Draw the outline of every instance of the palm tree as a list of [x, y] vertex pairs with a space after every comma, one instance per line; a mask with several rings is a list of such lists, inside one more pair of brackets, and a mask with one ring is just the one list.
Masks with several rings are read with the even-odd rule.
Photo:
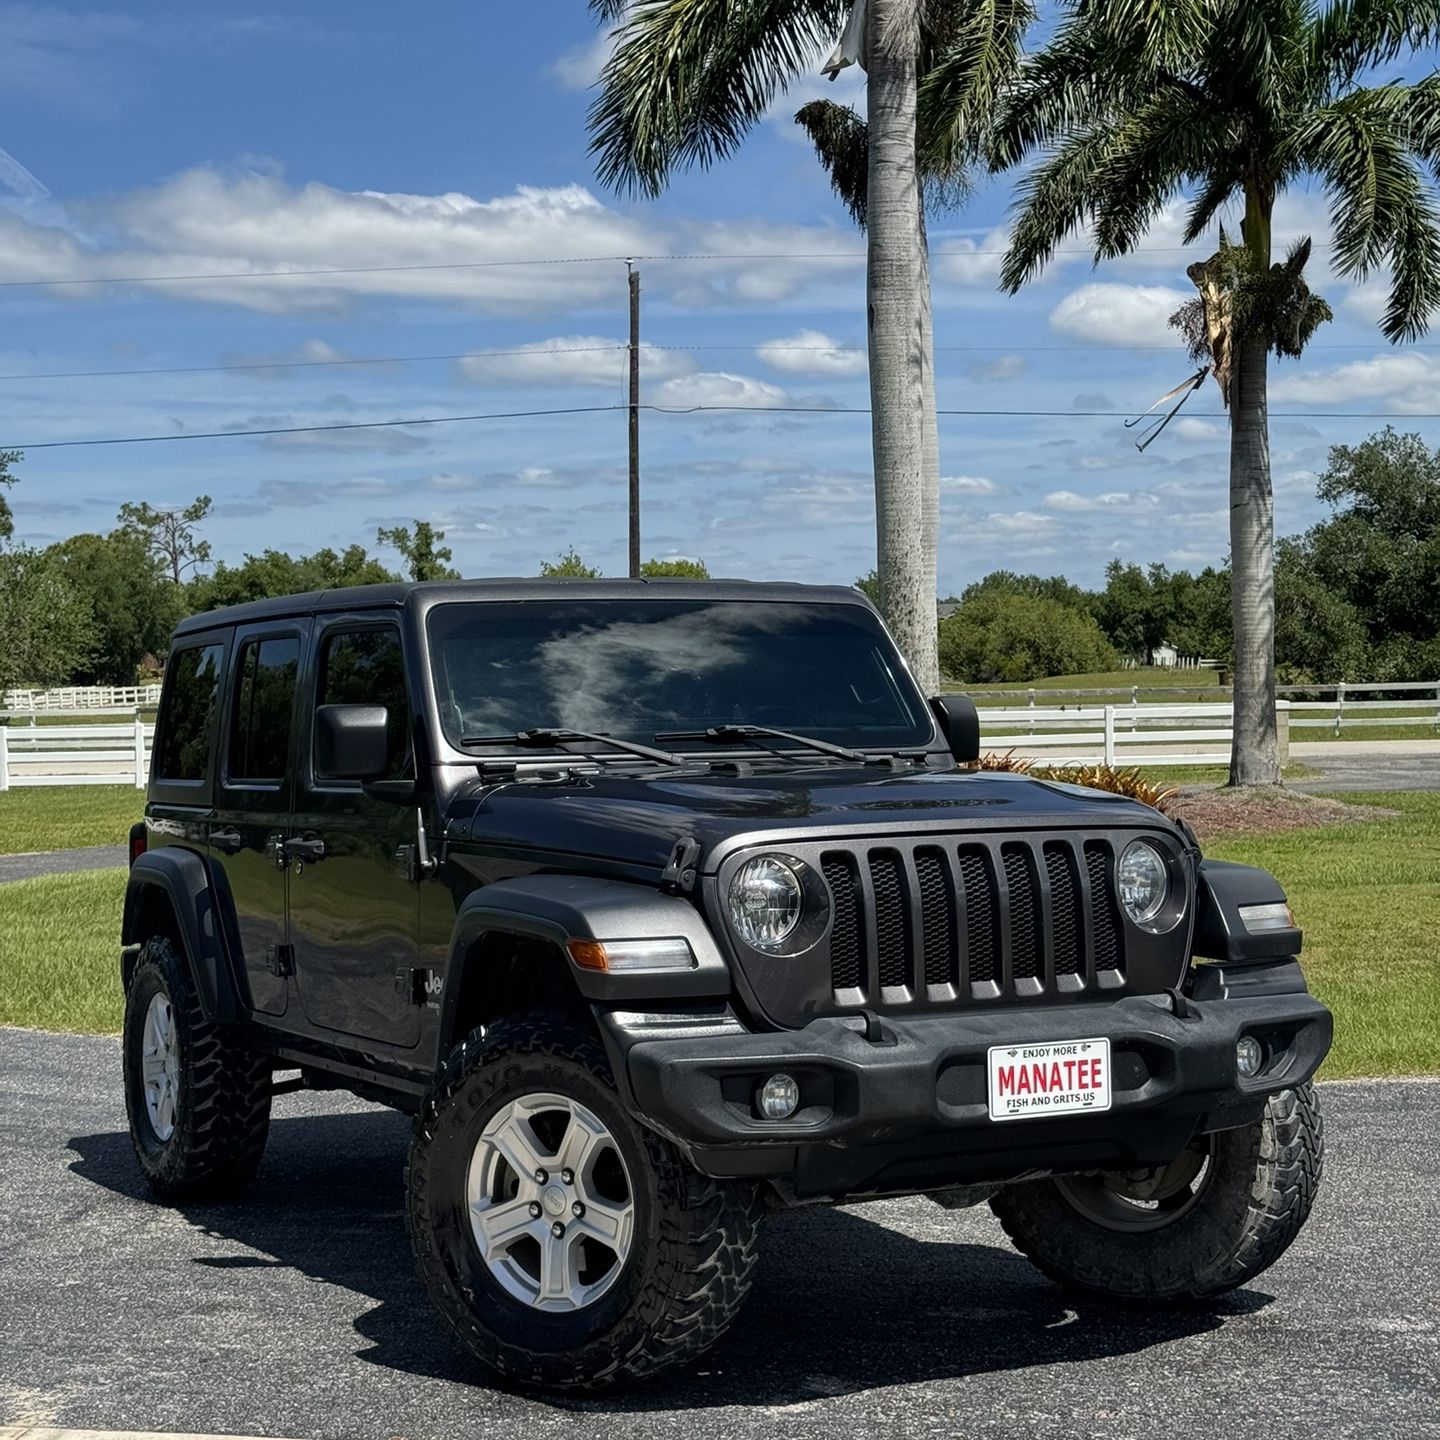
[[1243, 206], [1239, 245], [1223, 236], [1215, 258], [1190, 270], [1201, 298], [1176, 320], [1211, 352], [1231, 421], [1230, 492], [1235, 721], [1230, 784], [1278, 783], [1274, 697], [1273, 509], [1267, 419], [1267, 356], [1296, 353], [1330, 311], [1303, 288], [1308, 240], [1275, 265], [1272, 255], [1273, 211], [1279, 193], [1303, 180], [1316, 180], [1328, 196], [1336, 271], [1359, 279], [1388, 266], [1391, 292], [1381, 328], [1392, 342], [1415, 338], [1440, 300], [1440, 227], [1426, 171], [1440, 155], [1440, 77], [1366, 84], [1375, 69], [1440, 36], [1440, 5], [1434, 0], [1186, 0], [1065, 0], [1067, 14], [1045, 51], [1028, 61], [998, 114], [993, 141], [996, 169], [1041, 152], [1020, 182], [1018, 211], [1001, 285], [1012, 294], [1041, 270], [1067, 235], [1089, 222], [1096, 262], [1130, 253], [1168, 201], [1189, 197], [1185, 243], [1199, 239], [1232, 199]]
[[[935, 534], [938, 509], [938, 438], [935, 433], [929, 283], [916, 144], [917, 73], [934, 45], [932, 14], [953, 11], [955, 0], [864, 0], [863, 50], [868, 77], [863, 168], [867, 227], [867, 309], [879, 572], [884, 613], [922, 686], [938, 687]], [[601, 180], [634, 193], [657, 196], [678, 167], [711, 164], [730, 155], [783, 89], [835, 40], [852, 9], [852, 0], [590, 0], [592, 11], [618, 27], [618, 44], [603, 70], [589, 121]], [[977, 66], [975, 80], [981, 84], [991, 71]]]

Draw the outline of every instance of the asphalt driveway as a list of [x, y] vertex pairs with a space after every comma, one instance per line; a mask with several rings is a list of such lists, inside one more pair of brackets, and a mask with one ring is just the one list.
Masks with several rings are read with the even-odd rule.
[[1243, 1292], [1197, 1309], [1137, 1312], [1063, 1297], [1008, 1248], [987, 1210], [949, 1214], [920, 1199], [787, 1214], [769, 1225], [759, 1283], [734, 1330], [697, 1370], [611, 1400], [551, 1404], [489, 1390], [439, 1329], [415, 1280], [400, 1217], [405, 1118], [343, 1098], [299, 1096], [281, 1098], [262, 1175], [245, 1204], [166, 1210], [143, 1199], [124, 1130], [116, 1041], [0, 1029], [0, 1423], [306, 1437], [649, 1436], [1157, 1436], [1440, 1436], [1440, 1084], [1421, 1082], [1327, 1085], [1323, 1098], [1331, 1148], [1325, 1186], [1313, 1220], [1287, 1258]]

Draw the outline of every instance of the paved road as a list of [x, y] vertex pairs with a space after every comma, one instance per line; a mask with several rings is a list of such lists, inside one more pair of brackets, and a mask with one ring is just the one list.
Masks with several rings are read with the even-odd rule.
[[0, 1422], [365, 1440], [566, 1435], [664, 1437], [894, 1435], [1171, 1437], [1440, 1436], [1440, 1186], [1440, 1085], [1420, 1082], [1325, 1087], [1332, 1160], [1315, 1218], [1288, 1256], [1247, 1290], [1197, 1309], [1137, 1313], [1086, 1301], [1072, 1306], [1007, 1247], [987, 1210], [949, 1214], [920, 1199], [788, 1214], [770, 1223], [758, 1285], [734, 1330], [696, 1371], [608, 1401], [549, 1404], [488, 1389], [437, 1327], [414, 1277], [400, 1217], [404, 1118], [336, 1096], [282, 1098], [263, 1172], [245, 1204], [169, 1211], [143, 1199], [122, 1125], [116, 1041], [0, 1030], [0, 1203]]
[[1440, 791], [1440, 754], [1407, 755], [1364, 753], [1364, 742], [1337, 742], [1323, 747], [1310, 747], [1310, 753], [1293, 757], [1316, 775], [1286, 782], [1292, 788], [1313, 793], [1411, 791]]
[[0, 855], [0, 883], [74, 871], [121, 867], [127, 863], [127, 847], [122, 844], [82, 847], [68, 850], [10, 855]]

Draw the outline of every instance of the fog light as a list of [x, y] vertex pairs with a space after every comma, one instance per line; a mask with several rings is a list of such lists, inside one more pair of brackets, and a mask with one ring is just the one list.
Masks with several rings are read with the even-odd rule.
[[771, 1076], [762, 1083], [757, 1093], [757, 1107], [764, 1119], [777, 1121], [787, 1119], [795, 1113], [799, 1100], [799, 1086], [791, 1076], [782, 1073]]
[[1252, 1078], [1259, 1074], [1264, 1062], [1264, 1051], [1259, 1041], [1251, 1036], [1243, 1036], [1237, 1041], [1236, 1052], [1237, 1071], [1242, 1078]]

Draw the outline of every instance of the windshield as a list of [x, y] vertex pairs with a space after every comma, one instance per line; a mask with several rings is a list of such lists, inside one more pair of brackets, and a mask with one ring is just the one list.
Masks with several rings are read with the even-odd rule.
[[[452, 745], [469, 736], [505, 734], [538, 727], [593, 731], [645, 742], [662, 732], [744, 723], [787, 729], [856, 747], [885, 748], [923, 746], [933, 737], [929, 712], [875, 616], [859, 605], [695, 600], [548, 600], [439, 604], [428, 616], [428, 642], [443, 728]], [[745, 741], [737, 749], [773, 743]]]

